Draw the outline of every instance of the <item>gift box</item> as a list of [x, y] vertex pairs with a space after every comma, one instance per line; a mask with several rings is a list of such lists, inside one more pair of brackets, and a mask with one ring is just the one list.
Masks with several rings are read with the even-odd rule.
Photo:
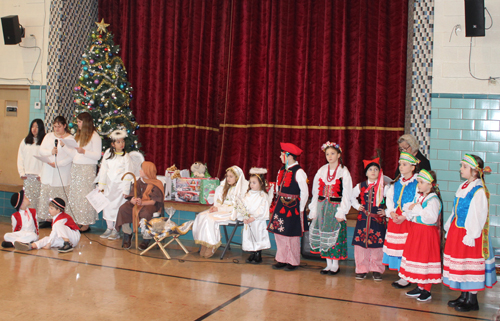
[[177, 178], [175, 181], [175, 187], [176, 191], [175, 198], [176, 201], [185, 202], [199, 202], [200, 198], [200, 184], [203, 179], [197, 178]]
[[220, 185], [220, 182], [218, 178], [208, 178], [206, 179], [201, 179], [199, 200], [201, 204], [214, 204], [215, 189]]

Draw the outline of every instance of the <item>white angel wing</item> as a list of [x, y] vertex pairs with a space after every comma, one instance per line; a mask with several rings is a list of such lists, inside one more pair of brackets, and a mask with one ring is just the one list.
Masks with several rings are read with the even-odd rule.
[[144, 156], [139, 152], [137, 151], [133, 151], [129, 153], [128, 153], [132, 161], [133, 167], [133, 172], [136, 177], [139, 178], [140, 174], [139, 172], [142, 164], [145, 160]]

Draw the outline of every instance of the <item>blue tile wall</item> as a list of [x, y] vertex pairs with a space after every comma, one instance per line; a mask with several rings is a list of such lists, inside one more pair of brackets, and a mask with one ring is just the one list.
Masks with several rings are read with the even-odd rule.
[[[38, 118], [44, 120], [45, 116], [46, 89], [46, 86], [30, 86], [30, 122]], [[35, 109], [35, 104], [36, 102], [40, 102], [40, 109]]]
[[432, 93], [431, 121], [430, 160], [432, 168], [436, 171], [442, 195], [444, 206], [444, 218], [447, 219], [451, 213], [451, 205], [457, 188], [462, 180], [459, 174], [460, 161], [465, 153], [471, 153], [482, 157], [486, 165], [491, 167], [492, 173], [485, 176], [486, 183], [491, 195], [490, 200], [490, 234], [494, 247], [500, 247], [500, 121], [500, 97], [496, 95], [478, 95], [440, 94]]

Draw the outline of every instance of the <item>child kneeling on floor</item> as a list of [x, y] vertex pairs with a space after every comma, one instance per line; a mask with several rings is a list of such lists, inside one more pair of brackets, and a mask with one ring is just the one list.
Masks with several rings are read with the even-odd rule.
[[30, 243], [14, 242], [14, 246], [16, 250], [27, 251], [34, 249], [42, 249], [59, 248], [58, 251], [62, 253], [73, 251], [73, 249], [78, 243], [80, 239], [80, 233], [78, 225], [74, 221], [71, 216], [64, 212], [65, 202], [60, 198], [55, 198], [50, 201], [49, 206], [49, 212], [52, 217], [52, 230], [49, 236], [42, 239], [36, 242]]

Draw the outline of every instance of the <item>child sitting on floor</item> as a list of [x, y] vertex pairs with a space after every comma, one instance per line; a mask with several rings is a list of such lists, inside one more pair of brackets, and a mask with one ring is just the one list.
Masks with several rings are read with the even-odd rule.
[[12, 194], [11, 200], [11, 204], [17, 211], [11, 216], [12, 226], [12, 233], [6, 233], [4, 236], [4, 240], [2, 243], [2, 248], [12, 248], [15, 241], [31, 243], [38, 240], [38, 226], [36, 214], [36, 209], [27, 208], [32, 204], [25, 194], [23, 189], [19, 193]]
[[27, 251], [34, 249], [50, 249], [51, 247], [58, 248], [58, 251], [62, 253], [73, 251], [73, 249], [78, 243], [80, 239], [80, 233], [78, 225], [74, 221], [71, 216], [64, 212], [65, 202], [60, 198], [55, 198], [50, 201], [49, 206], [49, 212], [52, 217], [52, 230], [50, 235], [36, 242], [30, 243], [25, 243], [17, 241], [13, 243], [16, 250]]

